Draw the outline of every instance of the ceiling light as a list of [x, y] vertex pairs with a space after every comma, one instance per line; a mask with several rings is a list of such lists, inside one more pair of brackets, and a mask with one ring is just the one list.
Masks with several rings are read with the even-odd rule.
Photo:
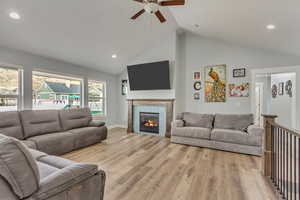
[[116, 59], [114, 58], [117, 58], [117, 56], [118, 55], [114, 54], [113, 53], [112, 58]]
[[273, 30], [277, 27], [275, 25], [271, 24], [270, 24], [265, 27], [269, 30]]
[[16, 12], [10, 12], [9, 14], [10, 18], [15, 19], [13, 20], [18, 20], [22, 17]]

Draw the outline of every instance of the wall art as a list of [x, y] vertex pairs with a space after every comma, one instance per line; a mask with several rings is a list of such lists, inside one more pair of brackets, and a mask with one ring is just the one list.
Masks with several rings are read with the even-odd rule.
[[199, 72], [194, 72], [193, 76], [193, 80], [200, 80], [201, 78], [201, 73]]
[[127, 95], [128, 91], [128, 80], [122, 80], [122, 84], [121, 88], [122, 92], [122, 95]]
[[284, 83], [282, 82], [280, 82], [278, 86], [278, 95], [283, 95], [284, 93]]
[[242, 83], [244, 84], [229, 84], [229, 96], [232, 97], [249, 97], [249, 85], [251, 84], [247, 83]]
[[233, 77], [236, 78], [245, 77], [246, 75], [246, 69], [245, 68], [242, 68], [238, 69], [233, 69]]
[[293, 85], [291, 80], [288, 80], [285, 84], [285, 89], [286, 93], [290, 96], [288, 97], [291, 97], [293, 96], [292, 89]]
[[202, 85], [200, 81], [196, 81], [195, 83], [194, 81], [194, 90], [198, 91], [202, 89]]
[[226, 65], [214, 65], [216, 66], [211, 66], [205, 67], [205, 98], [206, 102], [225, 102], [226, 100]]
[[276, 84], [275, 83], [272, 87], [272, 97], [275, 98], [277, 97], [278, 89]]

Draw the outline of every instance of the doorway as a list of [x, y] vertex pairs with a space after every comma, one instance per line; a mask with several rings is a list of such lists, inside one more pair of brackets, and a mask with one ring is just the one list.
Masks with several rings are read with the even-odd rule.
[[262, 83], [256, 83], [255, 88], [255, 124], [262, 127], [263, 125], [262, 108], [263, 110], [263, 90], [264, 84]]

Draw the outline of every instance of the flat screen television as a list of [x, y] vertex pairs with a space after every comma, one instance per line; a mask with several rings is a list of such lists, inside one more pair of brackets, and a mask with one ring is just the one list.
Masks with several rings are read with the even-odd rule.
[[170, 80], [169, 61], [163, 61], [159, 62], [143, 64], [128, 66], [127, 67], [129, 79], [130, 90], [134, 91], [135, 90], [164, 90], [171, 89], [170, 86]]

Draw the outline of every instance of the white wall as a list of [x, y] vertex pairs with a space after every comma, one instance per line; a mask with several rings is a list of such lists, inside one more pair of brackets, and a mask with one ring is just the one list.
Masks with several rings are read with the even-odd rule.
[[[87, 83], [86, 85], [88, 79], [96, 80], [105, 81], [107, 85], [107, 116], [103, 120], [107, 122], [108, 125], [115, 124], [117, 120], [117, 109], [115, 105], [117, 104], [117, 76], [86, 68], [61, 61], [49, 58], [34, 55], [20, 51], [11, 49], [4, 47], [0, 47], [0, 64], [5, 66], [5, 64], [13, 65], [17, 65], [23, 68], [24, 72], [24, 77], [23, 79], [25, 88], [24, 89], [24, 109], [32, 109], [32, 71], [36, 70], [61, 74], [67, 75], [71, 75], [82, 78], [85, 84], [85, 91], [87, 91]], [[87, 95], [85, 95], [85, 106], [87, 106]]]

